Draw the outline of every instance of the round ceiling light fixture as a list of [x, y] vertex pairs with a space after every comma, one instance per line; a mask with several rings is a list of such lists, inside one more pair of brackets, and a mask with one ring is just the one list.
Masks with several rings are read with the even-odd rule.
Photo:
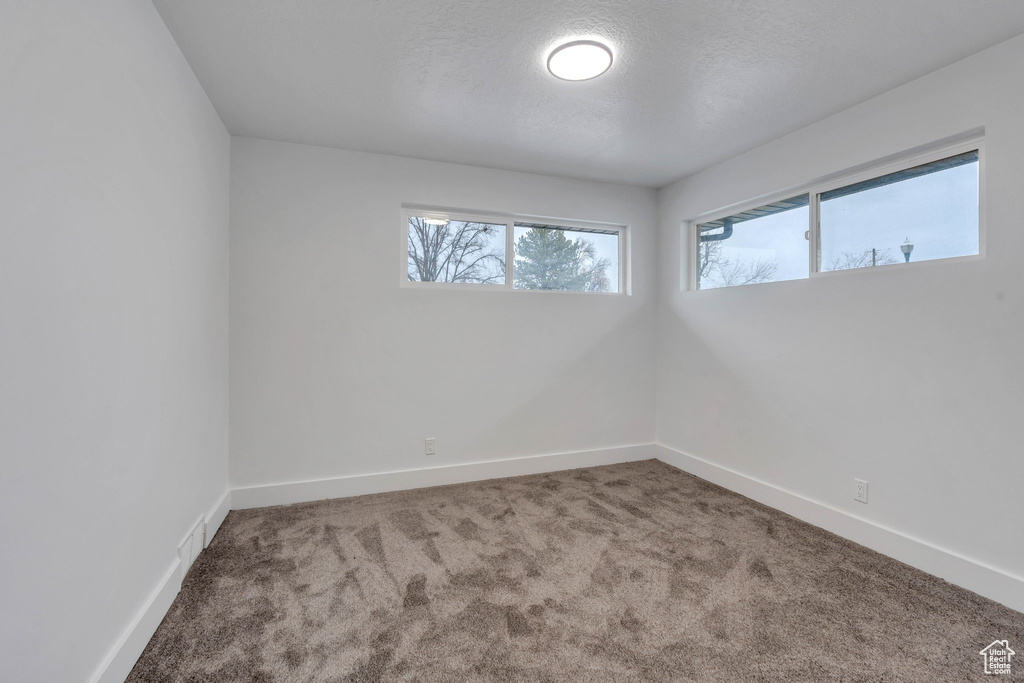
[[594, 40], [575, 40], [564, 44], [554, 49], [548, 57], [547, 64], [548, 70], [557, 78], [569, 81], [581, 81], [595, 78], [606, 72], [612, 66], [613, 56], [611, 50], [604, 44]]

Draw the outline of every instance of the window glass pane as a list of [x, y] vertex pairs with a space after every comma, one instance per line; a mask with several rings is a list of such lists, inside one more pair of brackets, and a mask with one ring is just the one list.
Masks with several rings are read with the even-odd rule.
[[809, 197], [805, 194], [698, 225], [697, 272], [697, 289], [707, 289], [804, 278], [808, 278], [809, 262], [808, 243], [806, 237], [809, 220]]
[[820, 195], [820, 269], [830, 271], [979, 254], [979, 195], [978, 152], [974, 151], [826, 192]]
[[513, 277], [515, 289], [604, 292], [618, 293], [619, 289], [619, 233], [568, 229], [552, 226], [516, 224], [514, 234], [515, 256]]
[[440, 219], [427, 217], [411, 217], [408, 223], [408, 276], [410, 281], [492, 284], [506, 284], [505, 266], [506, 226], [501, 224]]

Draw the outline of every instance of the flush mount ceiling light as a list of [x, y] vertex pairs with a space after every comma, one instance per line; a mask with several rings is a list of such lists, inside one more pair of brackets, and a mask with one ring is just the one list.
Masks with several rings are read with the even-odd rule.
[[427, 225], [438, 226], [444, 226], [448, 224], [450, 220], [443, 218], [436, 218], [428, 217], [423, 219]]
[[576, 40], [564, 44], [551, 51], [547, 61], [547, 66], [552, 75], [563, 80], [574, 81], [588, 80], [601, 75], [609, 69], [613, 60], [612, 51], [605, 45], [595, 40]]

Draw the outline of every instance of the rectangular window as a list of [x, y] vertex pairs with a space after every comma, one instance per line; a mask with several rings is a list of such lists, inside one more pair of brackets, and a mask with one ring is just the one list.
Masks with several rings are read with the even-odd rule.
[[568, 224], [482, 215], [478, 216], [433, 210], [407, 208], [403, 228], [403, 247], [405, 262], [402, 273], [403, 282], [418, 286], [436, 283], [451, 287], [480, 286], [484, 288], [606, 293], [623, 293], [625, 289], [625, 227], [597, 223], [573, 222]]
[[804, 193], [727, 215], [694, 222], [693, 245], [695, 252], [693, 285], [699, 290], [813, 277], [829, 272], [870, 267], [901, 267], [914, 262], [979, 255], [981, 251], [981, 140], [946, 147], [871, 171], [849, 174], [845, 178], [808, 187]]
[[498, 223], [469, 221], [427, 216], [411, 216], [408, 220], [408, 277], [409, 281], [487, 284], [506, 284], [506, 224]]
[[513, 287], [522, 289], [618, 293], [619, 289], [619, 232], [614, 230], [580, 229], [529, 223], [515, 223]]
[[809, 196], [804, 194], [697, 225], [698, 242], [696, 269], [698, 290], [806, 278], [809, 267], [806, 234], [808, 228]]
[[831, 271], [979, 254], [979, 152], [975, 150], [820, 193], [820, 270]]

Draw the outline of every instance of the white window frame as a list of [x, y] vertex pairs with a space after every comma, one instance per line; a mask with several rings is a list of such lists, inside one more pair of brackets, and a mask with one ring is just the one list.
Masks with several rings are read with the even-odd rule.
[[[748, 287], [775, 284], [770, 282], [733, 287], [698, 289], [697, 279], [699, 275], [695, 264], [699, 246], [699, 225], [776, 202], [805, 194], [809, 195], [808, 214], [808, 277], [777, 282], [795, 282], [882, 269], [931, 267], [937, 264], [984, 259], [986, 251], [986, 217], [985, 142], [984, 136], [974, 136], [955, 142], [931, 147], [925, 151], [901, 156], [894, 160], [872, 165], [856, 172], [845, 171], [825, 179], [777, 192], [701, 215], [685, 223], [687, 254], [683, 271], [685, 280], [684, 288], [690, 291], [710, 291], [744, 289]], [[868, 268], [854, 268], [829, 271], [820, 269], [820, 255], [821, 234], [820, 215], [820, 197], [825, 192], [961, 154], [977, 150], [979, 179], [978, 253], [934, 259], [880, 265]]]
[[[553, 294], [577, 294], [611, 296], [625, 296], [630, 294], [629, 241], [630, 230], [628, 225], [564, 219], [520, 214], [504, 214], [402, 204], [400, 285], [404, 288], [440, 290], [473, 291], [500, 291], [535, 292]], [[547, 224], [567, 229], [600, 230], [606, 233], [616, 233], [618, 237], [618, 292], [592, 292], [559, 290], [515, 289], [513, 280], [514, 260], [514, 230], [517, 223]], [[437, 218], [452, 221], [476, 222], [505, 226], [506, 280], [504, 284], [414, 281], [409, 279], [408, 260], [409, 220], [418, 217]]]

